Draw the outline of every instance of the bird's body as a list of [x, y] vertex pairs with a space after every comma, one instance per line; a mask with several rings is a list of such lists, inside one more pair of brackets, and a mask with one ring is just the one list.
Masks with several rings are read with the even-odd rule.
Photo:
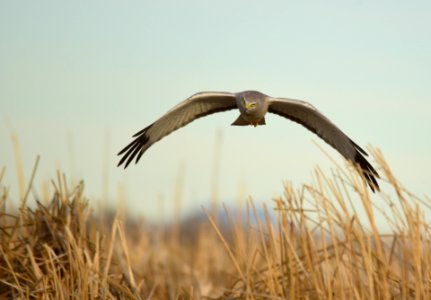
[[200, 92], [181, 102], [156, 121], [134, 135], [135, 139], [118, 154], [123, 156], [118, 165], [124, 164], [125, 169], [134, 158], [137, 163], [145, 151], [153, 144], [165, 136], [198, 118], [211, 114], [237, 108], [241, 114], [231, 125], [242, 126], [251, 125], [256, 126], [265, 124], [265, 114], [269, 112], [282, 116], [302, 125], [319, 136], [334, 148], [347, 159], [360, 166], [363, 175], [372, 190], [379, 189], [376, 179], [378, 174], [365, 158], [367, 153], [355, 143], [327, 118], [312, 105], [305, 101], [283, 98], [274, 98], [257, 91], [245, 91], [237, 93], [215, 92]]
[[240, 112], [240, 116], [247, 124], [244, 125], [253, 125], [255, 126], [264, 124], [259, 124], [264, 118], [268, 110], [269, 96], [266, 95], [257, 91], [245, 91], [237, 94], [236, 103], [238, 107]]

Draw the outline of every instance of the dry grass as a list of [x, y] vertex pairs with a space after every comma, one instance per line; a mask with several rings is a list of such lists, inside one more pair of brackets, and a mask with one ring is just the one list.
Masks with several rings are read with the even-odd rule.
[[[290, 184], [285, 184], [285, 195], [267, 204], [276, 212], [274, 217], [267, 212], [268, 207], [256, 208], [250, 200], [245, 207], [246, 214], [239, 216], [226, 210], [227, 222], [222, 224], [209, 214], [205, 222], [188, 223], [178, 230], [152, 226], [142, 222], [126, 220], [102, 211], [92, 214], [83, 195], [82, 183], [71, 191], [61, 175], [55, 183], [56, 191], [48, 203], [37, 203], [33, 209], [27, 206], [28, 190], [20, 183], [22, 193], [21, 206], [17, 212], [6, 210], [7, 188], [0, 199], [0, 297], [19, 299], [35, 298], [40, 299], [198, 299], [202, 298], [263, 299], [431, 299], [431, 280], [430, 230], [426, 218], [431, 206], [430, 200], [418, 198], [403, 189], [378, 151], [372, 151], [382, 177], [383, 192], [371, 195], [356, 171], [341, 173], [342, 167], [332, 176], [324, 175], [317, 167], [314, 183], [295, 189]], [[186, 236], [193, 228], [193, 239]], [[257, 217], [263, 209], [264, 217]], [[0, 169], [0, 184], [3, 173]]]

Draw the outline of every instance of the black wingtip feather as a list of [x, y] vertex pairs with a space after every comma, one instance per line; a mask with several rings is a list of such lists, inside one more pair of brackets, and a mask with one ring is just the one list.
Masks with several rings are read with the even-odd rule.
[[140, 143], [136, 143], [138, 144], [133, 148], [133, 151], [131, 151], [128, 157], [125, 165], [124, 168], [127, 168], [130, 163], [131, 163], [138, 152], [140, 151], [141, 147]]
[[355, 157], [355, 163], [357, 163], [361, 169], [363, 175], [368, 184], [368, 185], [373, 192], [378, 191], [380, 191], [380, 188], [376, 178], [380, 178], [379, 174], [377, 172], [373, 167], [366, 159], [362, 154], [366, 151], [364, 151], [358, 146], [354, 143], [352, 144], [354, 144], [356, 149], [357, 149], [357, 153]]
[[147, 130], [154, 124], [152, 124], [148, 126], [136, 133], [131, 137], [137, 137], [142, 135], [142, 134], [147, 132]]
[[144, 149], [148, 142], [149, 142], [149, 138], [147, 134], [147, 130], [152, 126], [150, 125], [134, 135], [135, 139], [119, 152], [118, 155], [122, 155], [121, 159], [117, 165], [119, 167], [124, 164], [124, 169], [126, 169], [136, 156], [136, 163], [140, 159], [142, 155], [145, 151]]
[[368, 156], [368, 153], [362, 148], [352, 140], [349, 137], [350, 142], [353, 144], [357, 151], [366, 156]]
[[137, 156], [135, 162], [136, 165], [139, 161], [141, 157], [145, 151], [144, 152], [142, 148], [141, 150]]
[[[119, 167], [120, 166], [127, 160], [130, 155], [134, 150], [136, 146], [136, 141], [134, 141], [127, 146], [128, 148], [123, 150], [123, 152], [127, 150], [128, 151], [124, 153], [123, 156], [119, 162], [117, 166]], [[126, 163], [125, 168], [127, 165]]]

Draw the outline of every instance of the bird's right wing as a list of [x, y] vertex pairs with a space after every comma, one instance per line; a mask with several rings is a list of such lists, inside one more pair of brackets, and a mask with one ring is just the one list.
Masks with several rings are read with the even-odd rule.
[[235, 94], [220, 92], [202, 92], [196, 94], [185, 100], [177, 105], [156, 121], [147, 127], [143, 129], [134, 135], [135, 139], [117, 154], [123, 156], [117, 165], [119, 166], [125, 163], [124, 167], [125, 169], [136, 156], [136, 164], [144, 152], [153, 144], [174, 131], [188, 124], [196, 119], [213, 113], [225, 111], [237, 108]]

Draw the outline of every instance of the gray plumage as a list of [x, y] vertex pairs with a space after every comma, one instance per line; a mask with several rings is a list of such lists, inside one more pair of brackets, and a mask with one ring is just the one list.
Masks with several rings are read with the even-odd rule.
[[135, 158], [135, 164], [139, 161], [144, 152], [153, 144], [172, 132], [198, 118], [211, 114], [237, 108], [240, 112], [239, 117], [231, 124], [238, 126], [255, 125], [265, 125], [265, 114], [269, 112], [282, 116], [300, 124], [316, 134], [335, 149], [347, 159], [360, 166], [363, 175], [372, 191], [380, 189], [376, 179], [379, 175], [366, 159], [367, 153], [355, 143], [327, 118], [308, 102], [284, 98], [274, 98], [256, 91], [245, 91], [237, 93], [213, 92], [201, 92], [194, 95], [174, 107], [156, 121], [133, 136], [135, 139], [117, 154], [123, 156], [117, 166], [124, 164], [125, 169]]

